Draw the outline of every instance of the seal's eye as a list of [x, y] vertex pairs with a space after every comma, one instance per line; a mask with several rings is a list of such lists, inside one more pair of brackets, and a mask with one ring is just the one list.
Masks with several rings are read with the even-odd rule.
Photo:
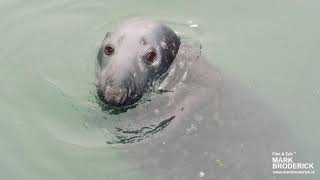
[[108, 55], [112, 55], [114, 53], [114, 49], [111, 45], [107, 45], [104, 50], [105, 54]]
[[145, 57], [146, 62], [150, 63], [150, 64], [154, 62], [156, 58], [156, 52], [153, 50], [152, 50], [146, 54], [146, 59]]

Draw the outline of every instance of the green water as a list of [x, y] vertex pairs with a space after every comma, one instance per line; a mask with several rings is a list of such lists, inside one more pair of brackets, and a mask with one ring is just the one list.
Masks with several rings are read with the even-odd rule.
[[98, 47], [106, 31], [119, 21], [134, 16], [149, 16], [165, 20], [178, 29], [183, 25], [188, 36], [201, 42], [204, 54], [211, 63], [216, 65], [231, 76], [236, 77], [246, 86], [251, 88], [286, 124], [291, 130], [295, 139], [301, 146], [309, 161], [319, 164], [320, 159], [319, 130], [320, 84], [318, 79], [320, 62], [320, 35], [319, 10], [320, 2], [315, 0], [299, 0], [189, 1], [97, 1], [65, 0], [49, 1], [31, 0], [33, 1], [0, 0], [0, 114], [0, 179], [67, 179], [141, 179], [144, 173], [132, 171], [125, 159], [121, 157], [113, 147], [105, 144], [106, 132], [98, 128], [88, 127], [88, 120], [98, 116], [100, 110], [94, 99], [94, 62]]

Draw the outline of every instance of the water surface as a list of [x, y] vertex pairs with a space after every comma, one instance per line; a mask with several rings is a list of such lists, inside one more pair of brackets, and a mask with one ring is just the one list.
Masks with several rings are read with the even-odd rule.
[[[266, 1], [262, 0], [228, 1], [112, 1], [93, 1], [69, 0], [47, 1], [34, 0], [30, 1], [2, 0], [0, 4], [0, 100], [1, 117], [0, 122], [0, 179], [7, 179], [129, 179], [143, 179], [143, 172], [133, 171], [124, 158], [119, 155], [116, 149], [106, 143], [109, 130], [88, 125], [88, 120], [100, 122], [103, 117], [101, 109], [95, 100], [94, 62], [99, 45], [106, 32], [123, 19], [134, 16], [150, 16], [163, 20], [180, 33], [202, 44], [202, 51], [209, 61], [253, 90], [291, 130], [295, 140], [300, 144], [308, 160], [318, 164], [320, 146], [317, 139], [320, 137], [319, 130], [320, 85], [318, 80], [320, 28], [318, 7], [320, 3], [314, 0], [303, 1], [295, 0], [277, 0]], [[105, 115], [113, 121], [114, 116]]]

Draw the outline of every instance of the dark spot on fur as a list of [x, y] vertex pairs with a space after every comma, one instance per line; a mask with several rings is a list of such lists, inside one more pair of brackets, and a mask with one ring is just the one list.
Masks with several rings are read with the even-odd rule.
[[118, 39], [117, 43], [118, 41], [118, 45], [122, 45], [121, 44], [125, 37], [125, 35], [121, 35]]
[[143, 37], [142, 36], [141, 40], [140, 40], [142, 45], [147, 45], [146, 39]]

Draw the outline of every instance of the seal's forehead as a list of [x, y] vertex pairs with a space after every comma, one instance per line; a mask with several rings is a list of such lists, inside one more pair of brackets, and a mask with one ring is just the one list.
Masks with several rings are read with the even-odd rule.
[[122, 37], [124, 36], [133, 38], [136, 37], [136, 38], [147, 37], [151, 39], [157, 39], [157, 38], [159, 35], [159, 33], [158, 33], [163, 25], [157, 22], [158, 21], [146, 20], [131, 20], [133, 21], [128, 21], [122, 24], [121, 24], [113, 30], [111, 34], [112, 34], [113, 37]]
[[117, 27], [117, 31], [126, 30], [135, 31], [139, 32], [140, 31], [146, 32], [155, 30], [156, 29], [161, 27], [162, 26], [161, 23], [158, 22], [153, 20], [145, 19], [132, 19], [134, 20], [129, 20], [121, 24]]

